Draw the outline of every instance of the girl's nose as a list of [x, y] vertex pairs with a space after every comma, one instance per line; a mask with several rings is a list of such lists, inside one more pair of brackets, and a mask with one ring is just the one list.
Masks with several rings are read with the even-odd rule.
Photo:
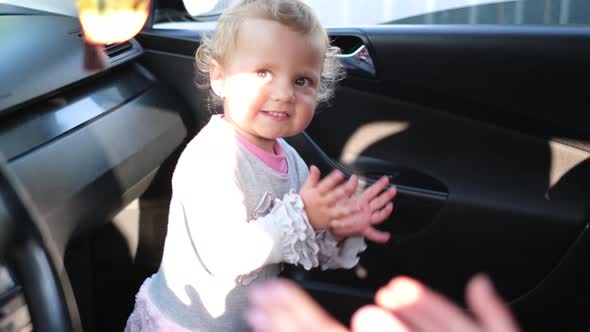
[[276, 82], [278, 81], [273, 82], [271, 94], [271, 99], [275, 101], [289, 102], [293, 102], [295, 98], [294, 88], [290, 81], [286, 80], [282, 80], [282, 82]]

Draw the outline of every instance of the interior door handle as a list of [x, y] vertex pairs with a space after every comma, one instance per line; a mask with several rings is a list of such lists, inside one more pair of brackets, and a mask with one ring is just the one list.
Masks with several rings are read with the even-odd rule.
[[366, 46], [363, 44], [357, 48], [353, 51], [349, 53], [338, 54], [337, 57], [339, 57], [344, 67], [353, 73], [370, 78], [376, 78], [376, 72], [373, 60]]
[[396, 185], [398, 189], [403, 188], [418, 193], [424, 198], [443, 201], [448, 197], [448, 189], [442, 182], [431, 176], [412, 168], [397, 165], [391, 162], [366, 156], [359, 156], [354, 162], [348, 165], [354, 173], [372, 180], [376, 180], [383, 176], [387, 176], [392, 184]]
[[396, 186], [398, 194], [395, 199], [395, 214], [396, 222], [387, 222], [384, 227], [392, 233], [392, 241], [404, 241], [408, 235], [417, 233], [431, 223], [438, 212], [445, 204], [448, 197], [448, 189], [444, 184], [433, 177], [422, 172], [398, 165], [388, 161], [366, 156], [359, 156], [353, 164], [345, 166], [331, 159], [311, 138], [307, 133], [303, 133], [286, 139], [302, 155], [306, 156], [305, 160], [308, 164], [318, 166], [324, 175], [336, 168], [348, 176], [356, 174], [365, 185], [370, 185], [383, 175], [389, 176], [392, 184]]

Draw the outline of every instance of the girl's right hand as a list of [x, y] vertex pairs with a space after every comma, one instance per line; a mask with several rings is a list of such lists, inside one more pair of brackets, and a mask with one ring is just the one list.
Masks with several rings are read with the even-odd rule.
[[356, 176], [351, 176], [348, 181], [344, 181], [345, 177], [343, 173], [337, 170], [332, 171], [328, 176], [320, 180], [320, 173], [318, 168], [312, 165], [310, 168], [310, 174], [300, 191], [299, 194], [304, 204], [304, 208], [311, 225], [315, 230], [327, 229], [332, 221], [336, 219], [340, 219], [353, 213], [359, 208], [353, 204], [337, 204], [346, 198], [350, 198], [357, 188], [358, 180]]
[[390, 237], [389, 233], [376, 229], [374, 226], [383, 222], [390, 216], [393, 210], [393, 205], [392, 200], [395, 196], [397, 192], [396, 187], [392, 185], [388, 190], [389, 182], [388, 177], [382, 177], [359, 195], [350, 198], [348, 204], [354, 204], [358, 207], [358, 211], [340, 219], [335, 219], [330, 226], [330, 231], [332, 235], [338, 238], [343, 238], [362, 235], [368, 239], [377, 243], [384, 243], [388, 241]]

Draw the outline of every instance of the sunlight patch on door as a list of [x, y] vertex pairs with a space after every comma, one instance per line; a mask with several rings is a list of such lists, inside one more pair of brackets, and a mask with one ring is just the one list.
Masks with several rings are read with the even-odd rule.
[[[551, 160], [549, 174], [549, 184], [547, 189], [547, 193], [560, 181], [564, 175], [571, 171], [575, 167], [589, 158], [590, 158], [590, 153], [555, 141], [550, 141], [548, 142]], [[545, 194], [546, 198], [550, 199], [549, 195]]]
[[366, 124], [357, 129], [351, 136], [344, 146], [342, 153], [340, 157], [340, 161], [345, 164], [349, 164], [353, 162], [368, 148], [372, 145], [386, 138], [400, 133], [406, 130], [410, 126], [409, 122], [401, 121], [385, 121], [381, 122], [378, 122]]

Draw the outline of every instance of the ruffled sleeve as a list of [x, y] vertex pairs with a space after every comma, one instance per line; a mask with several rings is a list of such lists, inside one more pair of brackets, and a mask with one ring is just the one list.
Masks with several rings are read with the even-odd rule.
[[292, 189], [282, 200], [276, 199], [270, 214], [274, 220], [279, 221], [278, 226], [281, 238], [280, 242], [282, 261], [286, 263], [302, 265], [306, 270], [316, 267], [321, 266], [322, 270], [342, 268], [350, 269], [358, 263], [360, 254], [367, 248], [364, 237], [360, 236], [347, 238], [339, 244], [329, 231], [324, 230], [316, 232], [309, 223], [301, 197]]
[[[277, 243], [273, 249], [267, 263], [275, 263], [282, 262], [302, 266], [307, 270], [319, 266], [318, 255], [320, 249], [316, 241], [316, 234], [309, 222], [305, 213], [303, 203], [299, 195], [292, 190], [284, 196], [282, 200], [276, 198], [272, 203], [272, 207], [269, 213], [264, 216], [251, 221], [250, 225], [256, 225], [267, 228], [269, 233], [272, 233]], [[249, 273], [240, 275], [237, 280], [241, 284], [246, 285], [256, 278], [261, 269], [261, 267]]]
[[286, 194], [282, 201], [276, 200], [276, 203], [271, 212], [278, 219], [282, 220], [280, 227], [282, 236], [281, 243], [283, 261], [287, 263], [301, 265], [308, 270], [319, 265], [318, 257], [319, 247], [315, 240], [316, 234], [309, 222], [305, 213], [303, 203], [299, 195], [292, 190]]
[[344, 240], [339, 244], [329, 231], [323, 230], [316, 233], [316, 241], [319, 247], [318, 258], [322, 270], [342, 268], [350, 269], [358, 263], [359, 259], [359, 254], [363, 252], [367, 247], [363, 236], [350, 237]]

